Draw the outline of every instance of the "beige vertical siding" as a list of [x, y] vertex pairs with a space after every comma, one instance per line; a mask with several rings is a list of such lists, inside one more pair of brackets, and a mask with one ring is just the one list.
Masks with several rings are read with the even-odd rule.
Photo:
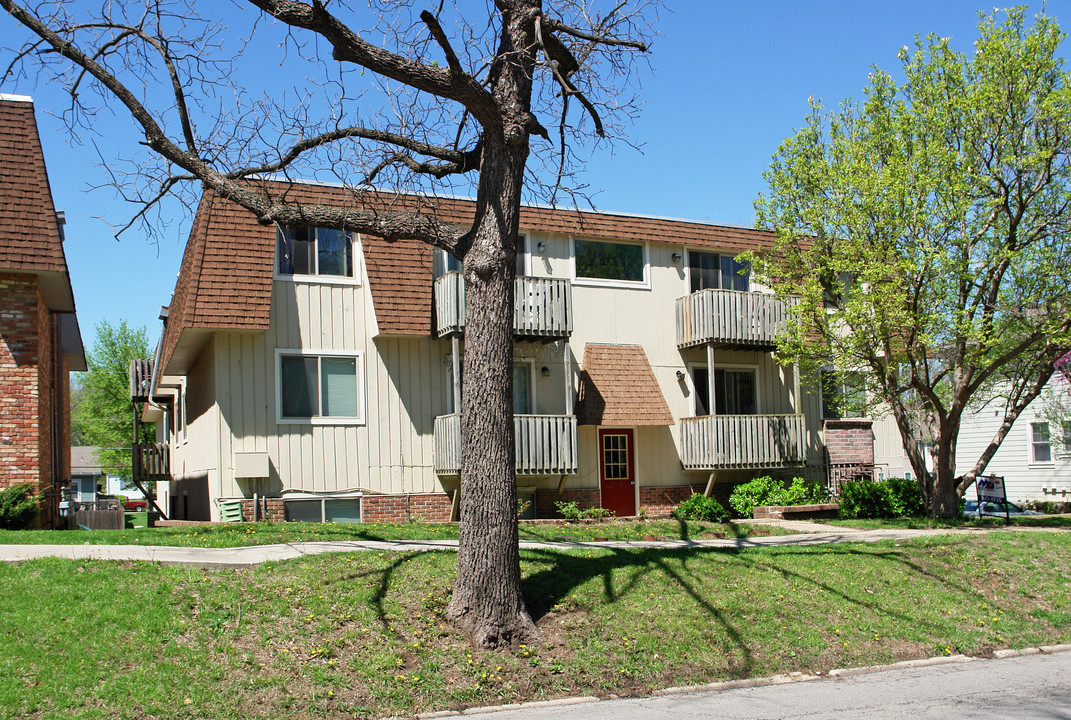
[[[212, 489], [217, 497], [249, 496], [253, 492], [273, 494], [288, 490], [331, 491], [362, 489], [377, 492], [429, 492], [440, 488], [432, 469], [433, 450], [432, 419], [445, 411], [442, 344], [429, 338], [371, 338], [374, 318], [365, 286], [275, 280], [270, 328], [260, 335], [217, 333], [213, 350], [218, 404], [218, 487]], [[276, 349], [298, 349], [363, 353], [365, 423], [357, 425], [277, 423]], [[272, 475], [267, 482], [254, 483], [234, 478], [233, 457], [234, 452], [268, 452]]]

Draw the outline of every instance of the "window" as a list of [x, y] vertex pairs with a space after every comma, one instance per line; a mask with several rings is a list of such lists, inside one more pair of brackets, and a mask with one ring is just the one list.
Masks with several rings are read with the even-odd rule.
[[302, 227], [291, 230], [282, 230], [277, 235], [278, 274], [284, 276], [293, 276], [297, 275], [342, 278], [355, 278], [353, 244], [350, 234], [343, 231], [321, 228]]
[[308, 522], [325, 523], [329, 522], [346, 523], [361, 523], [361, 499], [358, 495], [353, 497], [317, 497], [290, 499], [284, 499], [284, 510], [286, 522]]
[[695, 416], [705, 416], [710, 414], [709, 409], [709, 374], [706, 366], [693, 366], [692, 373], [694, 393], [694, 412]]
[[629, 462], [628, 435], [607, 433], [603, 437], [603, 460], [604, 478], [609, 479], [620, 479], [625, 480], [630, 479], [629, 470]]
[[1031, 456], [1032, 462], [1039, 463], [1047, 463], [1052, 462], [1052, 449], [1049, 425], [1047, 422], [1035, 422], [1030, 424], [1031, 442]]
[[733, 256], [694, 251], [688, 251], [690, 292], [697, 292], [704, 289], [719, 289], [749, 291], [749, 274], [740, 272], [748, 268], [744, 264], [737, 262]]
[[823, 371], [820, 376], [822, 407], [822, 415], [824, 419], [863, 418], [866, 414], [866, 397], [865, 374], [857, 372], [845, 372]]
[[716, 368], [714, 372], [714, 406], [716, 415], [752, 415], [757, 414], [756, 375], [754, 370], [736, 370]]
[[1062, 428], [1063, 433], [1062, 444], [1062, 448], [1064, 457], [1071, 457], [1071, 421], [1062, 421]]
[[647, 280], [647, 265], [644, 245], [587, 240], [574, 240], [575, 278], [582, 281], [586, 280], [606, 284], [626, 283], [631, 284], [645, 284]]
[[361, 355], [331, 354], [312, 354], [299, 351], [287, 351], [279, 350], [278, 354], [279, 402], [279, 422], [310, 422], [322, 424], [363, 424], [363, 368]]
[[[518, 236], [516, 248], [516, 260], [515, 273], [517, 277], [525, 277], [530, 275], [529, 261], [530, 257], [527, 236], [522, 234]], [[462, 263], [454, 256], [445, 250], [441, 250], [435, 260], [434, 274], [436, 278], [447, 272], [462, 272]]]
[[533, 410], [531, 377], [533, 368], [532, 363], [515, 361], [513, 371], [513, 408], [514, 414], [531, 414]]

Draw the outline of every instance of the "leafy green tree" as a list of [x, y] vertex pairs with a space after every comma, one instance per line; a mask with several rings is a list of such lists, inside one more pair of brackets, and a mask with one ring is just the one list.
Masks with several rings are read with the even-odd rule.
[[[875, 68], [861, 104], [846, 103], [833, 113], [814, 103], [804, 128], [780, 146], [766, 175], [770, 190], [756, 201], [758, 226], [777, 232], [777, 251], [765, 259], [762, 270], [780, 292], [801, 296], [792, 324], [779, 346], [780, 355], [814, 371], [824, 366], [868, 373], [869, 391], [893, 416], [931, 514], [954, 515], [964, 492], [985, 468], [1024, 407], [1042, 391], [1071, 336], [1071, 106], [1068, 74], [1057, 52], [1064, 37], [1054, 18], [1041, 14], [1030, 24], [1022, 7], [982, 17], [972, 53], [954, 51], [948, 38], [926, 36], [900, 51], [904, 80]], [[1003, 409], [1002, 425], [973, 464], [956, 468], [956, 450], [963, 414], [994, 398]], [[930, 443], [932, 470], [925, 463], [923, 443]]]
[[[115, 327], [105, 320], [96, 327], [96, 336], [93, 346], [87, 353], [87, 371], [76, 376], [75, 380], [79, 401], [72, 409], [72, 435], [86, 444], [100, 447], [95, 457], [107, 474], [115, 474], [127, 479], [131, 477], [133, 422], [128, 373], [131, 359], [150, 357], [146, 328], [130, 328], [124, 319]], [[145, 426], [142, 442], [152, 442], [151, 427]]]

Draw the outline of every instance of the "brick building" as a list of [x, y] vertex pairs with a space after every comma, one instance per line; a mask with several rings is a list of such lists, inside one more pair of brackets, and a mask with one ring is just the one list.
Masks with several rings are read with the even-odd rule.
[[47, 526], [55, 520], [56, 504], [53, 491], [70, 476], [70, 370], [86, 370], [84, 351], [76, 316], [72, 289], [63, 248], [63, 220], [54, 207], [32, 103], [29, 97], [0, 94], [0, 488], [29, 482], [49, 498], [41, 522]]

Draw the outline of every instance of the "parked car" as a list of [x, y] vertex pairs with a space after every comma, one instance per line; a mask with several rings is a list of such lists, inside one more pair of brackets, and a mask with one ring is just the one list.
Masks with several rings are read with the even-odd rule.
[[[1011, 517], [1022, 516], [1040, 516], [1042, 513], [1030, 510], [1024, 510], [1019, 506], [1011, 502], [1001, 502], [987, 502], [983, 503], [980, 515], [986, 517], [1005, 517], [1006, 514]], [[979, 516], [979, 505], [978, 501], [971, 500], [966, 502], [964, 509], [964, 518], [975, 518]]]
[[124, 502], [124, 507], [126, 511], [143, 511], [147, 510], [147, 501], [127, 498]]

